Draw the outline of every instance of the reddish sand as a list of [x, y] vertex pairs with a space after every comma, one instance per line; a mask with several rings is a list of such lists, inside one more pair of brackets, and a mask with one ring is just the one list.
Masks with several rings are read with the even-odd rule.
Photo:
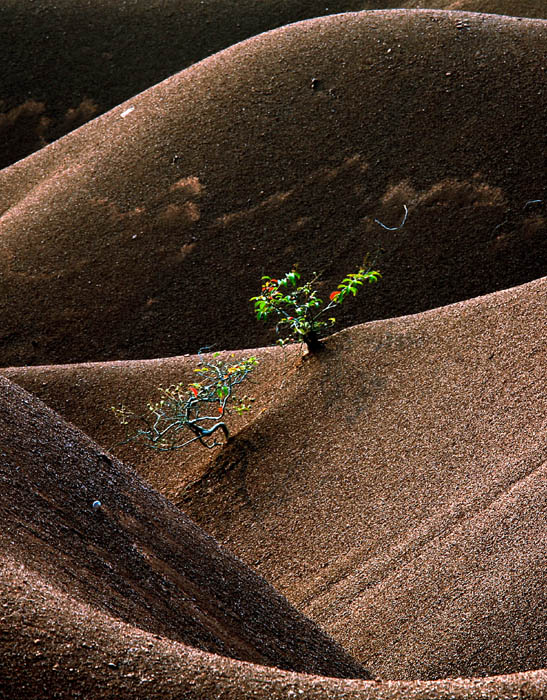
[[[204, 450], [170, 455], [124, 447], [116, 450], [207, 530], [268, 579], [298, 607], [322, 625], [374, 673], [386, 678], [433, 678], [510, 672], [547, 665], [544, 642], [547, 620], [544, 607], [545, 461], [547, 279], [421, 315], [354, 327], [331, 338], [321, 358], [304, 360], [297, 349], [260, 351], [261, 366], [252, 388], [259, 400], [249, 425], [234, 424], [237, 439], [216, 455]], [[37, 394], [94, 437], [110, 443], [123, 434], [108, 414], [105, 398], [140, 406], [151, 386], [189, 377], [189, 357], [173, 360], [4, 370], [4, 374]]]
[[399, 3], [389, 3], [393, 7], [404, 7], [410, 9], [429, 9], [434, 8], [449, 11], [460, 11], [475, 12], [522, 17], [542, 19], [547, 19], [547, 6], [541, 0], [427, 0], [405, 0]]
[[360, 0], [331, 0], [329, 12], [322, 0], [260, 0], [258, 8], [256, 0], [95, 0], [3, 0], [0, 6], [0, 57], [2, 68], [2, 81], [0, 87], [0, 168], [5, 167], [127, 99], [194, 63], [250, 36], [292, 22], [320, 15], [365, 8]]
[[62, 598], [73, 598], [152, 633], [227, 656], [310, 673], [367, 678], [364, 670], [255, 574], [226, 552], [176, 508], [120, 463], [105, 455], [100, 448], [30, 395], [2, 378], [0, 421], [2, 437], [2, 556], [39, 575], [50, 591], [58, 589]]
[[[496, 11], [498, 16], [439, 11], [351, 13], [286, 26], [214, 54], [0, 173], [0, 386], [1, 568], [0, 698], [454, 698], [543, 698], [547, 696], [546, 515], [547, 304], [544, 143], [546, 22], [516, 16], [545, 17], [543, 2], [438, 0], [436, 8]], [[247, 391], [257, 398], [252, 412], [230, 422], [233, 439], [225, 448], [159, 454], [133, 445], [113, 446], [123, 437], [109, 410], [112, 404], [145, 405], [157, 386], [191, 379], [198, 347], [213, 342], [239, 357], [254, 353], [261, 361]], [[365, 291], [339, 318], [345, 329], [327, 339], [325, 352], [306, 358], [299, 347], [267, 348], [272, 334], [254, 321], [248, 302], [264, 272], [279, 274], [293, 264], [323, 271], [324, 292], [379, 246], [384, 280]], [[215, 2], [221, 47], [295, 17], [317, 14], [319, 3], [269, 2], [262, 17], [252, 2], [238, 4], [239, 21], [228, 2]], [[37, 2], [36, 17], [69, 17], [68, 9], [114, 11], [115, 3]], [[206, 33], [185, 65], [217, 50]], [[410, 213], [402, 231], [388, 232], [372, 220], [397, 225], [405, 203]], [[190, 1], [183, 4], [198, 33], [203, 10]], [[17, 10], [23, 22], [31, 4], [6, 2], [0, 13]], [[158, 23], [183, 3], [173, 1], [152, 16]], [[158, 81], [153, 58], [138, 80]], [[140, 0], [119, 5], [120, 13], [145, 6]], [[67, 82], [64, 98], [82, 94]], [[112, 73], [133, 90], [117, 66]]]

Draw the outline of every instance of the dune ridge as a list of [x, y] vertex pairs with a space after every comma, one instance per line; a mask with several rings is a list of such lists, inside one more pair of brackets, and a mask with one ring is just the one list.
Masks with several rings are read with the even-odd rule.
[[[298, 608], [316, 620], [381, 678], [403, 680], [343, 688], [357, 697], [446, 697], [504, 697], [506, 679], [494, 675], [520, 669], [522, 673], [509, 677], [526, 697], [541, 697], [545, 626], [544, 611], [545, 449], [545, 345], [541, 331], [546, 323], [547, 279], [406, 318], [378, 322], [346, 330], [328, 339], [328, 354], [318, 362], [303, 360], [295, 347], [281, 363], [282, 349], [270, 349], [267, 354], [280, 356], [259, 376], [256, 390], [283, 380], [283, 398], [235, 432], [235, 442], [202, 467], [202, 475], [191, 482], [181, 469], [179, 503], [194, 519], [281, 590]], [[157, 361], [91, 364], [63, 368], [14, 368], [1, 371], [11, 379], [50, 395], [48, 400], [60, 406], [84, 385], [100, 396], [128, 386], [148, 390], [158, 366]], [[157, 488], [166, 483], [164, 461], [155, 455], [147, 467], [147, 477]], [[190, 367], [192, 358], [168, 359], [169, 372]], [[67, 417], [83, 420], [88, 409], [73, 402]], [[370, 391], [357, 391], [359, 371], [371, 384]], [[331, 681], [321, 686], [335, 698], [342, 691]], [[423, 681], [442, 676], [469, 676], [463, 681]], [[408, 426], [400, 423], [412, 403], [415, 415]], [[330, 407], [317, 412], [304, 395]], [[500, 400], [494, 405], [484, 393], [485, 385]], [[333, 415], [343, 416], [343, 434], [332, 419]], [[402, 381], [407, 395], [403, 400], [396, 385]], [[421, 431], [412, 439], [412, 420]], [[450, 423], [442, 404], [451, 405]], [[414, 685], [407, 683], [412, 676], [423, 679]], [[340, 382], [353, 389], [339, 391]], [[358, 474], [350, 465], [361, 463]], [[482, 681], [472, 676], [491, 674]], [[381, 471], [376, 461], [382, 453]]]
[[[435, 682], [370, 682], [309, 676], [243, 662], [207, 653], [148, 633], [119, 621], [97, 609], [68, 598], [40, 579], [34, 571], [25, 569], [19, 564], [3, 557], [1, 565], [0, 589], [4, 603], [0, 623], [2, 629], [0, 667], [2, 671], [1, 698], [9, 700], [14, 697], [43, 698], [45, 690], [59, 698], [84, 697], [102, 699], [123, 696], [127, 698], [184, 698], [188, 700], [200, 700], [204, 697], [225, 697], [231, 700], [242, 700], [250, 697], [282, 699], [294, 696], [314, 700], [354, 700], [424, 700], [432, 698], [447, 700], [513, 700], [516, 694], [531, 700], [541, 700], [547, 688], [547, 674], [542, 671], [483, 679], [451, 679]], [[18, 637], [13, 639], [13, 619], [20, 621]]]
[[[75, 428], [67, 425], [36, 398], [2, 378], [2, 469], [4, 486], [2, 505], [2, 553], [35, 571], [63, 592], [147, 631], [222, 655], [300, 671], [345, 676], [367, 677], [367, 673], [318, 629], [300, 615], [266, 583], [205, 535], [184, 515], [120, 463], [112, 459]], [[97, 510], [91, 506], [96, 500], [102, 504]]]
[[[292, 375], [294, 386], [284, 386], [285, 405], [259, 421], [211, 469], [183, 498], [184, 508], [221, 541], [256, 568], [303, 611], [324, 624], [331, 633], [377, 674], [391, 678], [459, 676], [503, 672], [528, 649], [531, 667], [544, 664], [545, 610], [541, 569], [544, 561], [545, 493], [540, 485], [546, 446], [545, 328], [547, 324], [546, 279], [425, 314], [353, 327], [332, 338], [332, 354]], [[517, 616], [523, 637], [514, 647], [503, 620], [504, 606]], [[532, 557], [519, 571], [520, 580], [507, 572], [515, 561]], [[462, 633], [465, 639], [455, 655], [453, 643]], [[461, 610], [475, 610], [464, 624]], [[491, 608], [496, 597], [505, 604], [499, 610]], [[481, 645], [481, 622], [489, 644]], [[514, 483], [519, 485], [512, 501], [508, 494]], [[501, 586], [489, 592], [491, 578]], [[235, 501], [229, 513], [222, 506]], [[480, 578], [482, 565], [489, 573]]]
[[209, 0], [205, 3], [198, 0], [155, 0], [114, 3], [109, 0], [97, 0], [92, 3], [81, 0], [4, 0], [0, 8], [0, 58], [3, 69], [3, 80], [0, 89], [0, 168], [7, 166], [184, 68], [233, 44], [260, 33], [290, 23], [322, 15], [396, 7], [475, 11], [546, 19], [545, 4], [540, 0], [404, 0], [399, 3], [387, 0], [335, 0], [326, 4], [317, 0], [288, 0], [273, 2], [250, 0]]
[[[184, 508], [221, 541], [256, 568], [301, 609], [321, 623], [376, 674], [389, 678], [432, 677], [503, 673], [529, 653], [530, 668], [545, 665], [545, 588], [541, 572], [545, 558], [545, 496], [541, 476], [546, 455], [546, 367], [547, 280], [541, 281], [435, 311], [346, 330], [331, 339], [332, 353], [292, 375], [294, 385], [284, 386], [284, 405], [249, 429], [183, 497]], [[508, 611], [517, 618], [517, 644], [502, 620]], [[462, 641], [454, 654], [454, 638]], [[226, 513], [225, 503], [237, 503]], [[488, 643], [483, 646], [481, 624]], [[505, 601], [497, 610], [495, 600]]]

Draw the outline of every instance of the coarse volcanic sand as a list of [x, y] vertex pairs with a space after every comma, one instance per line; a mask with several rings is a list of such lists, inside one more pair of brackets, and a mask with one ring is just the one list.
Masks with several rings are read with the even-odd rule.
[[7, 166], [186, 67], [231, 45], [265, 31], [304, 19], [343, 12], [400, 7], [474, 11], [537, 18], [547, 18], [547, 6], [543, 0], [404, 0], [398, 3], [391, 0], [271, 0], [123, 0], [3, 0], [0, 6], [0, 63], [3, 69], [0, 89], [0, 168]]
[[[223, 29], [202, 33], [205, 9], [196, 2], [125, 2], [8, 2], [0, 9], [23, 21], [60, 21], [44, 55], [64, 36], [67, 49], [88, 25], [71, 23], [77, 9], [95, 28], [118, 11], [117, 35], [136, 64], [135, 36], [144, 46], [168, 15], [176, 23], [193, 15], [197, 40], [166, 50], [164, 75], [157, 49], [146, 55], [141, 76], [127, 81], [114, 48], [104, 94], [116, 103], [178, 69], [246, 37], [254, 38], [208, 57], [0, 173], [0, 398], [1, 532], [0, 698], [452, 698], [543, 698], [547, 696], [546, 516], [547, 300], [545, 208], [545, 7], [541, 1], [436, 0], [439, 10], [476, 10], [499, 15], [401, 10], [343, 14], [291, 25], [254, 37], [263, 30], [327, 10], [316, 2], [285, 2], [239, 3], [240, 22], [229, 2], [205, 3]], [[160, 453], [117, 443], [124, 437], [110, 413], [111, 404], [143, 407], [158, 386], [193, 380], [198, 348], [214, 342], [225, 359], [255, 355], [261, 360], [246, 390], [256, 398], [251, 412], [230, 421], [232, 441], [223, 448]], [[379, 250], [383, 281], [360, 294], [318, 356], [306, 356], [299, 347], [266, 347], [273, 337], [253, 321], [248, 302], [264, 273], [280, 274], [297, 261], [302, 271], [320, 270], [326, 294], [371, 251]], [[99, 37], [78, 47], [88, 51], [90, 84], [100, 84]], [[77, 100], [83, 95], [68, 79], [55, 99]], [[409, 212], [404, 228], [390, 232], [373, 220], [397, 227], [405, 204]], [[341, 3], [329, 11], [371, 8]]]
[[333, 0], [327, 9], [323, 0], [261, 0], [257, 6], [256, 0], [79, 0], [3, 0], [0, 6], [0, 59], [2, 67], [2, 82], [0, 86], [0, 168], [5, 167], [106, 111], [194, 63], [246, 38], [288, 23], [320, 15], [365, 8], [360, 0]]
[[1, 377], [2, 393], [0, 415], [2, 443], [2, 550], [4, 558], [16, 561], [64, 594], [147, 631], [202, 649], [231, 657], [309, 673], [366, 678], [367, 672], [284, 600], [266, 582], [225, 551], [182, 513], [136, 476], [135, 472], [103, 453], [100, 448], [31, 395]]
[[[373, 673], [389, 679], [426, 679], [514, 672], [547, 666], [545, 655], [545, 473], [547, 279], [422, 314], [355, 327], [331, 337], [320, 357], [303, 358], [297, 348], [259, 350], [260, 368], [251, 389], [260, 399], [251, 417], [235, 426], [235, 440], [219, 452], [196, 451], [182, 457], [122, 447], [116, 450], [205, 529], [267, 579], [298, 608], [321, 625]], [[8, 369], [3, 374], [34, 392], [92, 435], [114, 442], [116, 429], [113, 419], [106, 430], [108, 397], [137, 407], [152, 386], [190, 377], [190, 357], [169, 360]]]

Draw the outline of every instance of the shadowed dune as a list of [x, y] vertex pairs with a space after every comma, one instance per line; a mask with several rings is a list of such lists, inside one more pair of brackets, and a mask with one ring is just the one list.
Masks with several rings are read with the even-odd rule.
[[110, 0], [3, 0], [0, 7], [0, 58], [3, 69], [0, 98], [0, 169], [61, 136], [85, 122], [192, 64], [246, 38], [288, 23], [324, 14], [363, 9], [363, 3], [358, 0], [333, 0], [328, 11], [324, 2], [317, 0], [268, 0], [258, 3], [254, 0], [129, 0], [122, 2]]
[[[540, 70], [545, 51], [545, 22], [461, 13], [391, 11], [340, 15], [291, 25], [238, 44], [190, 68], [0, 173], [1, 365], [174, 356], [211, 343], [230, 348], [268, 345], [272, 334], [255, 323], [247, 300], [257, 290], [261, 273], [279, 274], [298, 261], [303, 271], [322, 270], [327, 294], [342, 274], [357, 267], [366, 251], [385, 250], [379, 263], [387, 281], [368, 291], [366, 300], [340, 315], [343, 325], [423, 310], [535, 279], [546, 272], [544, 177], [545, 74]], [[402, 231], [385, 231], [373, 218], [393, 227], [401, 221], [404, 203], [410, 212]]]
[[[547, 688], [547, 673], [541, 671], [487, 679], [449, 679], [437, 682], [369, 682], [328, 678], [292, 673], [212, 655], [128, 625], [98, 610], [61, 593], [40, 579], [36, 573], [4, 558], [1, 565], [0, 589], [2, 596], [2, 613], [0, 617], [0, 668], [2, 672], [1, 699], [54, 697], [61, 698], [83, 697], [92, 699], [123, 698], [142, 700], [225, 698], [229, 700], [246, 700], [250, 697], [274, 700], [298, 697], [307, 700], [431, 700], [512, 700], [516, 697], [541, 700]], [[14, 622], [18, 623], [18, 636], [13, 640]]]
[[354, 327], [331, 338], [326, 356], [305, 363], [283, 387], [283, 407], [262, 417], [219, 456], [206, 475], [181, 498], [184, 508], [206, 529], [264, 575], [301, 610], [320, 623], [373, 672], [388, 678], [432, 678], [502, 673], [546, 666], [547, 610], [545, 606], [546, 514], [545, 467], [546, 453], [547, 279], [529, 285], [420, 315]]
[[[366, 671], [295, 610], [264, 581], [223, 550], [184, 515], [120, 463], [103, 454], [97, 445], [66, 423], [34, 397], [2, 378], [0, 420], [2, 439], [2, 555], [37, 573], [50, 589], [59, 589], [62, 600], [71, 597], [149, 632], [221, 655], [299, 671], [346, 677], [367, 677]], [[91, 506], [98, 498], [102, 504], [96, 511]]]
[[544, 0], [401, 0], [332, 0], [328, 3], [318, 0], [163, 0], [135, 0], [120, 2], [109, 0], [3, 0], [0, 9], [0, 62], [2, 66], [2, 83], [0, 87], [0, 168], [5, 167], [58, 138], [91, 119], [190, 65], [244, 39], [291, 22], [341, 12], [400, 7], [476, 11], [544, 19], [547, 15]]

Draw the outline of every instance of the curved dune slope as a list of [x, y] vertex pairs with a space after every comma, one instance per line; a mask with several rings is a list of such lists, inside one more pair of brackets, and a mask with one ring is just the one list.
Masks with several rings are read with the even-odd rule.
[[232, 0], [136, 0], [121, 3], [103, 0], [4, 0], [0, 7], [0, 58], [3, 79], [0, 88], [0, 168], [7, 166], [118, 104], [182, 69], [239, 41], [290, 22], [340, 12], [398, 7], [417, 7], [485, 12], [537, 18], [547, 17], [544, 0], [400, 0], [333, 0], [326, 5], [322, 0], [284, 0], [280, 1]]
[[[301, 18], [347, 10], [392, 7], [391, 1], [236, 0], [5, 0], [0, 8], [0, 168], [164, 78], [172, 77], [0, 173], [0, 576], [0, 700], [58, 698], [213, 699], [539, 700], [547, 696], [547, 544], [547, 342], [547, 253], [544, 148], [546, 16], [544, 0], [404, 0], [405, 10], [341, 15], [295, 24], [250, 39], [177, 74], [178, 70], [243, 38]], [[264, 273], [279, 275], [297, 262], [304, 273], [320, 269], [325, 295], [371, 251], [379, 251], [384, 279], [338, 316], [347, 329], [328, 338], [325, 352], [308, 358], [296, 347], [225, 351], [222, 357], [257, 355], [261, 361], [246, 390], [256, 399], [251, 413], [229, 418], [233, 441], [222, 449], [160, 453], [117, 443], [123, 437], [109, 409], [111, 405], [143, 406], [158, 386], [195, 379], [198, 347], [265, 347], [273, 336], [254, 322], [248, 301]], [[474, 11], [539, 18], [532, 20], [469, 14]], [[460, 12], [407, 11], [427, 5]], [[402, 230], [387, 230], [400, 222], [406, 204], [409, 216]]]
[[[221, 548], [182, 513], [121, 464], [102, 454], [97, 445], [66, 423], [34, 397], [2, 378], [0, 412], [2, 491], [0, 510], [2, 519], [1, 546], [3, 558], [36, 573], [50, 592], [57, 590], [64, 605], [69, 607], [69, 597], [150, 633], [225, 656], [298, 671], [342, 677], [367, 677], [366, 672], [316, 626], [298, 613], [262, 579]], [[12, 640], [18, 636], [18, 625], [12, 620], [8, 632]], [[103, 505], [95, 511], [91, 504], [99, 498]]]
[[[262, 363], [253, 390], [260, 403], [250, 424], [236, 426], [233, 444], [219, 453], [203, 452], [202, 475], [189, 484], [186, 457], [143, 452], [148, 480], [176, 495], [175, 471], [179, 459], [179, 504], [209, 531], [259, 571], [305, 613], [317, 621], [375, 673], [385, 678], [433, 678], [508, 673], [545, 667], [545, 576], [546, 362], [547, 278], [520, 287], [416, 316], [372, 323], [330, 337], [327, 351], [320, 358], [302, 360], [296, 349], [259, 351]], [[105, 396], [143, 398], [154, 384], [186, 376], [196, 358], [175, 358], [171, 360], [2, 370], [10, 378], [42, 395], [53, 405], [64, 406], [66, 417], [105, 437], [102, 405]], [[542, 670], [506, 677], [428, 682], [337, 685], [322, 679], [315, 687], [319, 697], [482, 698], [542, 698], [547, 678]], [[255, 673], [233, 666], [225, 677], [247, 683]], [[284, 676], [271, 686], [286, 688]], [[299, 688], [314, 697], [308, 685]]]
[[188, 66], [237, 42], [264, 31], [292, 22], [324, 14], [364, 9], [366, 4], [358, 0], [333, 0], [328, 8], [322, 0], [204, 0], [127, 0], [118, 3], [111, 0], [3, 0], [0, 9], [0, 59], [2, 67], [2, 83], [0, 87], [0, 168], [5, 167], [129, 98]]
[[[200, 477], [208, 467], [212, 453], [196, 443], [176, 452], [158, 452], [134, 443], [122, 444], [126, 434], [112, 413], [111, 407], [122, 405], [144, 411], [148, 401], [159, 399], [158, 387], [166, 387], [181, 382], [193, 383], [196, 379], [194, 372], [199, 360], [195, 355], [159, 359], [43, 366], [16, 367], [0, 369], [0, 374], [22, 386], [98, 442], [105, 448], [111, 448], [125, 464], [134, 466], [145, 479], [172, 501], [179, 499], [186, 486]], [[254, 349], [253, 351], [221, 352], [223, 361], [230, 361], [232, 354], [238, 360], [252, 354], [259, 358], [259, 364], [248, 381], [244, 392], [254, 397], [253, 410], [240, 416], [230, 414], [230, 433], [238, 433], [263, 412], [284, 401], [278, 390], [286, 374], [294, 371], [293, 362], [280, 357], [278, 347]]]
[[547, 278], [528, 285], [428, 313], [353, 328], [332, 337], [326, 355], [306, 362], [283, 385], [284, 405], [260, 418], [220, 454], [208, 472], [179, 499], [191, 516], [266, 577], [300, 609], [322, 625], [373, 672], [388, 678], [432, 678], [494, 674], [545, 667], [547, 624], [545, 558], [547, 444], [546, 440]]
[[[0, 591], [3, 603], [0, 619], [0, 668], [2, 675], [0, 698], [4, 700], [52, 697], [68, 699], [81, 696], [93, 700], [103, 700], [122, 697], [131, 700], [199, 700], [222, 697], [228, 700], [285, 700], [294, 696], [307, 700], [513, 700], [517, 696], [526, 700], [542, 700], [547, 689], [547, 673], [543, 671], [486, 679], [449, 679], [444, 681], [415, 683], [344, 680], [299, 674], [237, 661], [222, 656], [212, 655], [128, 625], [87, 604], [76, 601], [40, 579], [36, 573], [8, 559], [1, 561]], [[14, 621], [19, 625], [14, 637]]]
[[[527, 281], [545, 274], [546, 251], [543, 158], [545, 76], [541, 69], [546, 43], [545, 22], [458, 13], [392, 11], [340, 15], [291, 25], [240, 44], [197, 64], [0, 173], [0, 324], [2, 328], [1, 365], [176, 355], [215, 342], [218, 348], [267, 345], [272, 335], [254, 321], [248, 299], [257, 290], [261, 273], [279, 274], [298, 261], [303, 271], [323, 270], [326, 293], [370, 251], [385, 248], [380, 263], [386, 279], [339, 319], [345, 324], [418, 311]], [[385, 231], [373, 218], [393, 226], [401, 221], [404, 203], [410, 212], [402, 231]]]
[[423, 0], [402, 0], [402, 2], [392, 6], [404, 7], [408, 9], [414, 9], [433, 8], [448, 11], [460, 11], [484, 13], [541, 19], [547, 18], [547, 8], [541, 0]]

